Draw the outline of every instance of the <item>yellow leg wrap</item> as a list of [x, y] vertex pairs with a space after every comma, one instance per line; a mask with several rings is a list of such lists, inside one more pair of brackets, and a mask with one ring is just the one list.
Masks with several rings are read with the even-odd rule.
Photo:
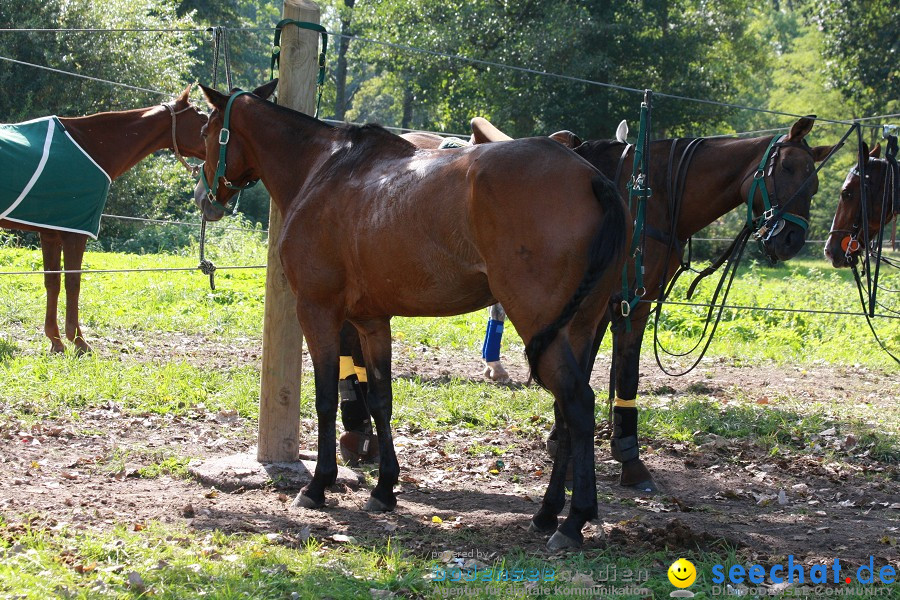
[[367, 383], [367, 376], [365, 367], [354, 366], [355, 372], [360, 383]]
[[355, 367], [351, 356], [341, 356], [339, 366], [339, 379], [345, 379], [355, 374]]
[[614, 407], [632, 408], [636, 408], [636, 399], [627, 400], [616, 397], [614, 401]]

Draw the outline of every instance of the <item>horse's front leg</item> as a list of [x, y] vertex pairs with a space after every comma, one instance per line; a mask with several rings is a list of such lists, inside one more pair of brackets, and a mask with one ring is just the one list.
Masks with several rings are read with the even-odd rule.
[[[58, 273], [44, 274], [44, 282], [46, 294], [46, 306], [44, 328], [45, 335], [51, 340], [51, 352], [56, 353], [64, 352], [65, 348], [59, 330], [57, 317], [61, 278]], [[41, 232], [40, 238], [43, 261], [43, 267], [45, 271], [59, 271], [61, 266], [62, 243], [57, 232]]]
[[[81, 278], [81, 273], [66, 273], [65, 278], [66, 300], [66, 308], [65, 329], [67, 339], [75, 344], [77, 353], [82, 354], [91, 352], [91, 348], [84, 339], [80, 326], [79, 315], [79, 302]], [[87, 236], [79, 234], [62, 234], [62, 244], [66, 270], [80, 271], [83, 263], [83, 257], [86, 245]]]
[[354, 323], [361, 328], [363, 353], [367, 369], [368, 387], [368, 406], [375, 424], [379, 448], [379, 474], [378, 481], [365, 507], [368, 511], [389, 511], [394, 509], [397, 502], [394, 488], [399, 478], [399, 465], [395, 452], [390, 424], [392, 413], [391, 354], [390, 319], [377, 319]]
[[634, 488], [643, 491], [656, 491], [656, 486], [649, 470], [639, 457], [638, 432], [638, 412], [636, 402], [639, 374], [640, 352], [647, 316], [645, 315], [632, 322], [631, 332], [624, 331], [624, 326], [620, 325], [621, 331], [613, 334], [618, 336], [615, 342], [616, 352], [616, 395], [613, 408], [613, 432], [611, 440], [611, 449], [613, 458], [622, 463], [620, 485]]
[[[317, 461], [314, 475], [310, 483], [302, 489], [294, 501], [294, 505], [306, 508], [317, 508], [325, 505], [325, 488], [333, 485], [336, 480], [338, 471], [336, 456], [336, 424], [339, 366], [339, 339], [340, 321], [316, 315], [320, 318], [300, 318], [314, 370], [315, 399], [318, 427]], [[298, 315], [302, 312], [298, 301]]]

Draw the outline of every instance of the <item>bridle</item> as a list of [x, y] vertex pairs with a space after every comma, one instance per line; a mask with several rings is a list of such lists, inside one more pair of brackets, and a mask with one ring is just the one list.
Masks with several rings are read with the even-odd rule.
[[[812, 156], [812, 151], [805, 141], [797, 142], [790, 142], [784, 141], [788, 135], [774, 136], [754, 173], [746, 175], [754, 177], [747, 196], [747, 226], [754, 230], [753, 235], [764, 245], [782, 230], [786, 221], [792, 222], [802, 228], [805, 233], [808, 229], [809, 224], [808, 220], [796, 214], [786, 211], [789, 205], [806, 184], [802, 185], [782, 206], [778, 204], [779, 200], [774, 174], [775, 169], [781, 148], [791, 147], [800, 148]], [[753, 204], [758, 188], [763, 206], [763, 213], [758, 217], [753, 217]], [[767, 183], [771, 181], [771, 193]], [[771, 203], [774, 198], [775, 204]]]
[[[884, 164], [884, 173], [882, 183], [881, 211], [878, 228], [880, 233], [883, 229], [884, 225], [900, 213], [900, 167], [896, 158], [898, 147], [896, 136], [889, 136], [885, 158], [865, 157], [861, 154], [859, 161], [848, 174], [849, 178], [858, 177], [860, 184], [860, 196], [855, 218], [850, 229], [833, 228], [828, 234], [847, 234], [841, 241], [841, 246], [845, 253], [846, 262], [852, 265], [855, 252], [860, 251], [864, 244], [859, 241], [859, 237], [863, 230], [863, 221], [866, 220], [864, 240], [871, 246], [877, 242], [871, 230], [869, 219], [865, 218], [869, 209], [864, 205], [870, 196], [872, 184], [868, 170], [868, 164]], [[874, 251], [870, 246], [866, 252]]]
[[198, 110], [196, 106], [188, 102], [187, 107], [177, 111], [174, 109], [175, 101], [168, 102], [160, 104], [169, 111], [171, 118], [172, 148], [176, 157], [190, 174], [192, 177], [196, 177], [201, 170], [204, 163], [200, 163], [196, 165], [192, 165], [187, 162], [180, 152], [177, 144], [176, 125], [177, 121], [176, 116], [191, 109]]
[[229, 127], [232, 104], [237, 97], [247, 94], [253, 95], [251, 91], [237, 90], [229, 97], [224, 111], [223, 126], [219, 133], [219, 143], [220, 147], [217, 168], [213, 180], [216, 185], [215, 193], [205, 175], [205, 170], [201, 169], [200, 174], [209, 201], [228, 213], [227, 202], [223, 204], [216, 198], [219, 190], [219, 179], [223, 181], [226, 187], [233, 190], [239, 190], [235, 200], [234, 210], [236, 210], [243, 190], [253, 187], [259, 182], [258, 178], [250, 181], [244, 185], [234, 185], [225, 177], [226, 165], [227, 146], [230, 140], [230, 131]]

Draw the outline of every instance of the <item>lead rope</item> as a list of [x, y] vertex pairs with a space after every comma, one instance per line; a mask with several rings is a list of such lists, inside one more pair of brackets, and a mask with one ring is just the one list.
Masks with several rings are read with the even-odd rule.
[[[232, 80], [227, 38], [227, 29], [222, 26], [215, 26], [207, 30], [212, 32], [214, 48], [213, 57], [212, 87], [216, 88], [218, 77], [220, 54], [223, 58], [226, 87], [231, 91]], [[205, 258], [205, 243], [207, 223], [205, 216], [201, 213], [200, 252], [200, 259], [197, 268], [204, 274], [209, 276], [210, 289], [215, 291], [215, 275], [216, 267], [213, 262]], [[237, 203], [234, 208], [235, 213], [237, 209]]]

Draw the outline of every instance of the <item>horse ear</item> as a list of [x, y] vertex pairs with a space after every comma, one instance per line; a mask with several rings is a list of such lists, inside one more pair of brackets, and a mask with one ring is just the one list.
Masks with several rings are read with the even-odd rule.
[[872, 150], [872, 151], [868, 153], [870, 157], [875, 158], [880, 158], [881, 150], [881, 148], [880, 143], [876, 143], [876, 145]]
[[212, 88], [199, 84], [199, 86], [208, 104], [211, 109], [217, 109], [221, 110], [225, 108], [228, 100], [228, 96]]
[[189, 102], [189, 98], [190, 94], [193, 84], [189, 84], [182, 93], [181, 93], [177, 99], [178, 102], [182, 102], [186, 103]]
[[276, 88], [278, 83], [278, 79], [277, 78], [262, 86], [261, 86], [254, 90], [253, 94], [263, 99], [268, 99], [274, 92]]
[[793, 125], [786, 141], [798, 142], [804, 138], [811, 130], [814, 124], [817, 115], [808, 115], [800, 119]]
[[820, 162], [826, 158], [830, 153], [835, 146], [818, 146], [810, 149], [812, 155], [815, 162]]

